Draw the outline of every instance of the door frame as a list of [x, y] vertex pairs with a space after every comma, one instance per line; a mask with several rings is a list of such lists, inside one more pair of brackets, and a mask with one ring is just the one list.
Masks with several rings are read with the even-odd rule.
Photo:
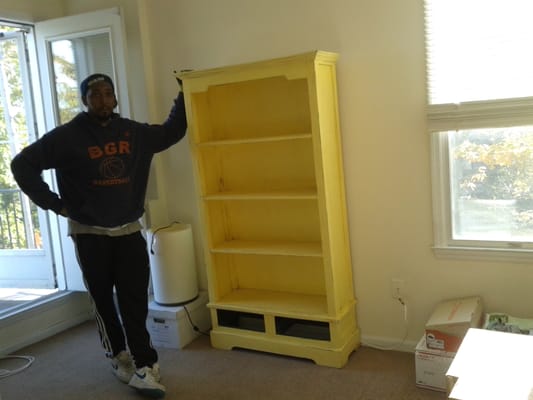
[[[55, 97], [53, 86], [54, 80], [51, 53], [49, 43], [55, 40], [78, 38], [107, 32], [110, 37], [111, 51], [113, 59], [115, 89], [119, 95], [117, 96], [118, 106], [122, 115], [129, 116], [130, 110], [127, 82], [125, 32], [119, 7], [106, 9], [69, 16], [35, 23], [35, 40], [34, 44], [37, 57], [37, 63], [32, 63], [39, 71], [31, 71], [37, 73], [40, 78], [41, 84], [36, 90], [36, 101], [40, 101], [44, 106], [42, 115], [37, 119], [38, 131], [43, 133], [52, 130], [57, 124], [58, 118], [56, 114]], [[86, 290], [72, 240], [68, 236], [68, 225], [66, 219], [49, 211], [50, 230], [54, 249], [53, 253], [58, 286], [59, 290]], [[54, 174], [49, 171], [45, 171], [44, 178], [51, 188], [57, 191], [57, 183]]]

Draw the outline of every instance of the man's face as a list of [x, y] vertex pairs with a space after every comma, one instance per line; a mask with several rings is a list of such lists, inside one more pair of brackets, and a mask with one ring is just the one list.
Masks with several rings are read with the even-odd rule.
[[110, 118], [117, 103], [115, 95], [112, 86], [107, 82], [101, 81], [91, 84], [88, 90], [86, 97], [82, 99], [84, 104], [87, 106], [88, 112], [91, 116], [101, 121], [106, 121]]

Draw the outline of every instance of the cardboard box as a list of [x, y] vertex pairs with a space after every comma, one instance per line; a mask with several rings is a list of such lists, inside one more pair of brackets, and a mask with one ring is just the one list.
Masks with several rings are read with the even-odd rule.
[[444, 392], [447, 392], [447, 383], [446, 374], [456, 354], [457, 353], [440, 350], [431, 349], [426, 346], [426, 339], [424, 334], [416, 347], [415, 352], [416, 385], [423, 388]]
[[533, 358], [533, 336], [480, 329], [469, 329], [447, 373], [450, 383], [450, 391], [449, 398], [457, 400], [463, 399], [504, 400], [523, 400], [532, 399], [533, 373], [531, 362]]
[[456, 352], [469, 328], [479, 328], [482, 322], [483, 310], [481, 297], [471, 297], [446, 301], [438, 305], [429, 319], [426, 324], [425, 330], [426, 334], [426, 344], [428, 348], [450, 352]]
[[[150, 301], [147, 323], [147, 327], [154, 347], [175, 348], [180, 349], [184, 347], [201, 334], [199, 331], [207, 332], [211, 327], [210, 314], [207, 307], [208, 297], [206, 291], [200, 291], [198, 297], [193, 301], [182, 306], [171, 307], [158, 305], [154, 300]], [[200, 329], [196, 332], [189, 320], [186, 310], [188, 312], [193, 323]]]

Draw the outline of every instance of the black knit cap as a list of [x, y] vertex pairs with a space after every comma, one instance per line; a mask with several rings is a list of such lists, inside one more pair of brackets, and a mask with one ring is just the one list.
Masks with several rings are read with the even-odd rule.
[[84, 97], [86, 96], [90, 86], [95, 83], [104, 81], [110, 84], [114, 92], [114, 85], [112, 79], [107, 75], [99, 73], [97, 73], [89, 76], [82, 81], [80, 85], [81, 96]]

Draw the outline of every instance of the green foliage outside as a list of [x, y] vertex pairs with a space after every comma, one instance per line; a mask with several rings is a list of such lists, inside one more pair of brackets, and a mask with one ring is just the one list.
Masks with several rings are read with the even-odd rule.
[[[0, 105], [0, 249], [12, 249], [41, 248], [41, 238], [36, 206], [23, 195], [13, 178], [10, 168], [10, 163], [15, 154], [30, 143], [26, 115], [33, 110], [26, 110], [20, 61], [24, 59], [19, 52], [17, 40], [6, 35], [0, 41]], [[61, 123], [69, 121], [80, 111], [79, 94], [75, 83], [76, 77], [75, 64], [58, 54], [54, 54], [53, 62], [59, 112], [59, 119]], [[0, 32], [15, 32], [16, 28], [0, 25]]]
[[455, 150], [453, 155], [456, 164], [461, 166], [461, 176], [459, 184], [459, 197], [466, 199], [501, 200], [514, 200], [515, 204], [513, 215], [513, 223], [518, 230], [533, 232], [533, 127], [517, 127], [519, 128], [496, 129], [473, 131], [464, 131], [455, 135]]
[[59, 119], [60, 123], [66, 123], [76, 116], [80, 110], [80, 102], [79, 98], [80, 94], [76, 84], [72, 85], [71, 83], [76, 81], [76, 75], [75, 64], [56, 54], [54, 54], [53, 59], [54, 71], [56, 76], [69, 78], [70, 82], [65, 82], [65, 80], [56, 80], [56, 87], [59, 112]]
[[[0, 72], [3, 85], [0, 88], [0, 128], [0, 249], [15, 249], [28, 247], [20, 193], [10, 171], [10, 162], [14, 154], [23, 145], [28, 144], [28, 133], [26, 121], [20, 69], [20, 63], [17, 44], [15, 40], [1, 40], [0, 45]], [[15, 132], [17, 140], [16, 144], [9, 133]], [[34, 210], [31, 217], [34, 221], [37, 217], [36, 210]], [[0, 27], [0, 31], [8, 31], [8, 28]], [[38, 229], [34, 234], [39, 235]]]

